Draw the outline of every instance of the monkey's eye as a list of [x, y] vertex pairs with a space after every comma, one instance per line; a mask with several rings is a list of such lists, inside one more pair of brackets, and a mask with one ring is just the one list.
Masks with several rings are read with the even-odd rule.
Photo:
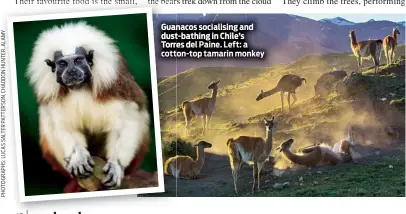
[[82, 64], [83, 58], [81, 57], [77, 57], [79, 58], [76, 58], [74, 62], [75, 62], [76, 65], [81, 64]]

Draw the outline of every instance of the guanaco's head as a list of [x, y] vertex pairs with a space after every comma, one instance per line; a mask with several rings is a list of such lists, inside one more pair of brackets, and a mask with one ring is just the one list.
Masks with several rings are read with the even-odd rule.
[[205, 148], [211, 148], [212, 146], [212, 144], [205, 141], [199, 141], [198, 143], [194, 145], [194, 147]]
[[354, 35], [355, 37], [355, 30], [351, 30], [349, 33], [349, 37], [352, 38]]
[[290, 139], [280, 144], [280, 146], [279, 146], [274, 150], [281, 152], [285, 149], [290, 148], [294, 141], [293, 139]]
[[267, 130], [270, 130], [274, 127], [275, 123], [274, 115], [271, 120], [269, 120], [265, 118], [264, 117], [264, 122], [266, 126]]
[[220, 80], [213, 82], [209, 84], [208, 89], [215, 90], [213, 89], [218, 89], [218, 85], [220, 81]]
[[264, 92], [262, 88], [261, 90], [257, 97], [256, 96], [256, 101], [262, 100], [264, 97]]
[[397, 27], [394, 27], [393, 30], [394, 34], [400, 35], [400, 33]]

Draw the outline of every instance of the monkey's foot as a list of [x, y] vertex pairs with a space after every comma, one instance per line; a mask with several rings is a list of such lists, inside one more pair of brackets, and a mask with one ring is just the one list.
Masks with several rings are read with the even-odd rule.
[[76, 147], [73, 152], [71, 156], [69, 158], [65, 158], [66, 164], [67, 162], [66, 168], [67, 170], [72, 176], [77, 177], [87, 177], [91, 175], [93, 171], [95, 165], [93, 160], [89, 152], [83, 147]]
[[124, 177], [124, 172], [122, 168], [118, 163], [109, 161], [105, 166], [103, 169], [104, 173], [105, 173], [105, 177], [102, 182], [105, 187], [109, 189], [114, 189], [119, 187]]

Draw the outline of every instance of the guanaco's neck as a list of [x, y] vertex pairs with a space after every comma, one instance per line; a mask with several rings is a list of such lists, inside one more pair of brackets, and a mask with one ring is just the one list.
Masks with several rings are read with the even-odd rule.
[[211, 99], [214, 101], [216, 101], [216, 98], [218, 89], [217, 88], [213, 88], [215, 89], [212, 89], [212, 94]]
[[200, 147], [198, 147], [196, 148], [197, 156], [195, 163], [196, 168], [199, 170], [202, 168], [205, 160], [205, 155], [204, 148]]
[[272, 129], [267, 128], [266, 135], [266, 141], [268, 150], [271, 150], [272, 148], [273, 141], [272, 138]]
[[394, 38], [396, 44], [397, 42], [397, 35], [396, 30], [393, 30], [392, 35], [393, 39]]
[[288, 147], [283, 149], [283, 153], [286, 157], [288, 159], [293, 162], [297, 164], [304, 165], [308, 164], [309, 160], [310, 160], [307, 155], [298, 155], [294, 153], [290, 150], [290, 147]]
[[350, 36], [351, 41], [351, 45], [353, 46], [357, 45], [357, 40], [355, 34], [356, 33], [351, 33], [351, 38]]

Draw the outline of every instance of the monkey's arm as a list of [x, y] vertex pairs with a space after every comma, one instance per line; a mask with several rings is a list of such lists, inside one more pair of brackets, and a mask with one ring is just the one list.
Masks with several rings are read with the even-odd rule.
[[124, 176], [124, 171], [130, 164], [138, 151], [146, 139], [146, 135], [149, 135], [149, 114], [145, 109], [139, 110], [135, 103], [131, 103], [121, 111], [121, 115], [113, 123], [111, 129], [107, 137], [107, 163], [104, 169], [106, 175], [103, 184], [108, 188], [115, 188], [119, 187]]
[[54, 111], [50, 111], [50, 108], [42, 106], [40, 109], [40, 129], [42, 138], [46, 140], [47, 151], [53, 155], [60, 165], [64, 167], [73, 177], [84, 176], [88, 176], [93, 172], [94, 163], [89, 152], [86, 150], [86, 138], [82, 133], [76, 130], [68, 128], [67, 126], [63, 124], [62, 119], [57, 117], [58, 113]]

